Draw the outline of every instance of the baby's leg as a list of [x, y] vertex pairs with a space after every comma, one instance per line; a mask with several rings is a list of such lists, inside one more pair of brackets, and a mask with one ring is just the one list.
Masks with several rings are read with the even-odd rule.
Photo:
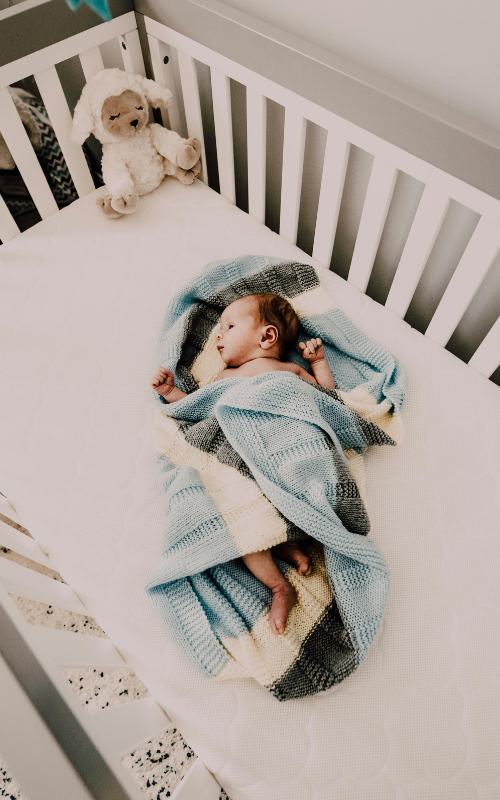
[[249, 570], [263, 583], [271, 589], [273, 597], [270, 613], [270, 627], [272, 632], [276, 634], [284, 633], [288, 616], [297, 600], [297, 594], [295, 590], [283, 575], [274, 561], [270, 550], [244, 555], [243, 559]]

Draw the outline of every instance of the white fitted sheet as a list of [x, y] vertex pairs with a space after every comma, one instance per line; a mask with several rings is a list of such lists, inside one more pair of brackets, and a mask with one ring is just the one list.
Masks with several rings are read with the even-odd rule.
[[155, 368], [156, 342], [165, 309], [173, 293], [210, 261], [254, 252], [315, 263], [309, 258], [200, 183], [188, 188], [168, 180], [129, 217], [113, 222], [98, 215], [91, 194], [0, 249], [0, 490], [11, 499], [23, 521], [184, 735], [234, 800], [491, 800], [500, 797], [500, 579], [500, 389], [333, 274], [318, 267], [321, 280], [353, 322], [402, 360], [409, 372], [410, 388], [404, 414], [406, 438], [398, 448], [374, 448], [367, 454], [367, 491], [372, 532], [387, 558], [392, 574], [391, 593], [381, 633], [363, 666], [339, 686], [315, 697], [280, 703], [251, 680], [212, 683], [195, 672], [170, 642], [143, 589], [160, 550], [163, 525], [163, 499], [157, 486], [151, 431], [153, 407], [147, 382]]

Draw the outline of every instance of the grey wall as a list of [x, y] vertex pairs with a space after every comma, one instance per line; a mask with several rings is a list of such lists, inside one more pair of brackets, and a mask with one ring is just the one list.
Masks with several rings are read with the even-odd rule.
[[500, 105], [498, 101], [500, 65], [500, 49], [498, 45], [498, 35], [500, 28], [500, 3], [496, 0], [422, 0], [415, 2], [409, 0], [310, 0], [306, 3], [300, 0], [226, 0], [228, 5], [397, 81], [500, 130]]
[[[16, 13], [3, 18], [0, 11], [0, 66], [11, 62], [45, 47], [102, 23], [98, 15], [83, 3], [74, 13], [64, 0], [52, 0], [35, 6], [27, 3], [28, 8], [24, 9], [22, 3], [15, 7]], [[133, 0], [107, 0], [113, 17], [126, 13], [134, 9]]]

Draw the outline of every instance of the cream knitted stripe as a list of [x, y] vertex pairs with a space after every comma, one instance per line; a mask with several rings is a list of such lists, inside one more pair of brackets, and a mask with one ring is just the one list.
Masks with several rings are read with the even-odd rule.
[[206, 489], [210, 495], [230, 533], [236, 548], [240, 555], [267, 549], [287, 540], [287, 522], [278, 513], [262, 492], [256, 482], [241, 474], [235, 467], [219, 462], [215, 455], [201, 450], [188, 443], [172, 418], [164, 415], [158, 409], [155, 413], [154, 433], [156, 449], [176, 466], [188, 466], [197, 470]]
[[338, 391], [338, 394], [347, 407], [356, 412], [367, 421], [375, 424], [380, 428], [397, 443], [400, 443], [403, 437], [403, 426], [400, 414], [393, 411], [393, 407], [389, 400], [386, 399], [379, 403], [367, 389], [362, 385], [356, 387], [349, 392]]

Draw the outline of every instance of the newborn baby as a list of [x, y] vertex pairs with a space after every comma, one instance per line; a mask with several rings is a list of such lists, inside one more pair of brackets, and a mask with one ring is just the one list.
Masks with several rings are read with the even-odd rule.
[[[312, 383], [333, 389], [335, 383], [325, 356], [321, 340], [317, 338], [299, 344], [304, 359], [310, 364], [314, 377], [294, 363], [281, 361], [287, 349], [295, 343], [299, 334], [300, 323], [296, 313], [288, 301], [278, 295], [267, 293], [248, 295], [240, 298], [225, 308], [220, 319], [220, 329], [217, 334], [217, 348], [226, 367], [214, 380], [219, 380], [231, 377], [249, 377], [271, 371], [289, 371]], [[249, 570], [272, 591], [272, 603], [270, 613], [270, 626], [273, 633], [278, 634], [284, 633], [288, 616], [297, 599], [296, 591], [282, 574], [274, 560], [270, 549], [245, 555], [243, 559]], [[280, 558], [294, 565], [300, 575], [309, 575], [313, 572], [311, 563], [298, 541], [291, 540], [274, 547], [273, 552]], [[150, 384], [169, 404], [185, 397], [186, 393], [175, 386], [173, 372], [159, 367]]]

